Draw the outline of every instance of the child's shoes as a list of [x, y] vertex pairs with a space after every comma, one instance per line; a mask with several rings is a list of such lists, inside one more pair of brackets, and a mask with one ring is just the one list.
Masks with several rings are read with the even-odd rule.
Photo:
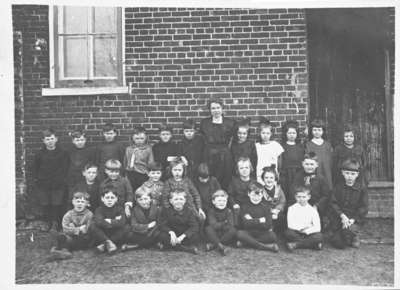
[[323, 245], [321, 242], [317, 244], [316, 247], [317, 250], [322, 250], [323, 249]]
[[291, 252], [293, 252], [293, 250], [297, 248], [297, 244], [293, 242], [289, 242], [285, 245], [287, 245], [287, 249]]
[[135, 249], [137, 249], [139, 248], [139, 245], [137, 244], [123, 244], [121, 247], [121, 251], [124, 251], [122, 252]]
[[206, 243], [206, 251], [210, 251], [214, 249], [215, 249], [215, 245], [211, 243]]
[[105, 252], [105, 244], [103, 243], [101, 244], [99, 244], [96, 248], [98, 252], [103, 253]]
[[105, 246], [107, 250], [108, 253], [111, 254], [115, 253], [117, 250], [117, 246], [110, 240], [106, 240], [105, 242]]

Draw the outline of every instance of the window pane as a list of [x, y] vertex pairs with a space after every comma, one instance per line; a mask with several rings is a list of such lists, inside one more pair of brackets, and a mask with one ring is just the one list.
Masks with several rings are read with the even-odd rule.
[[112, 76], [117, 77], [117, 51], [116, 53], [117, 46], [117, 42], [115, 38], [103, 38], [97, 37], [94, 41], [94, 77], [106, 76], [108, 77]]
[[62, 37], [61, 40], [62, 42], [64, 40], [63, 52], [64, 58], [64, 77], [68, 78], [73, 77], [86, 77], [87, 75], [88, 58], [87, 51], [87, 41], [85, 37], [77, 37], [69, 36], [67, 37]]
[[108, 33], [116, 33], [117, 30], [116, 25], [116, 17], [117, 17], [116, 13], [117, 9], [110, 7], [95, 7], [94, 10], [94, 32], [99, 33], [97, 32]]
[[87, 33], [88, 27], [87, 18], [88, 20], [88, 8], [86, 7], [79, 7], [65, 6], [64, 9], [64, 33]]

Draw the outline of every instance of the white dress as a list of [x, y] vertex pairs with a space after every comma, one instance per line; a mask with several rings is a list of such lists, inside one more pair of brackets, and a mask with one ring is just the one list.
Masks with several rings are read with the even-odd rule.
[[258, 142], [255, 144], [257, 153], [257, 167], [256, 171], [257, 177], [257, 181], [263, 184], [263, 182], [261, 178], [262, 170], [265, 167], [270, 166], [273, 164], [275, 164], [277, 170], [278, 160], [278, 158], [284, 151], [283, 147], [277, 142], [275, 141], [271, 141], [267, 144], [262, 144]]

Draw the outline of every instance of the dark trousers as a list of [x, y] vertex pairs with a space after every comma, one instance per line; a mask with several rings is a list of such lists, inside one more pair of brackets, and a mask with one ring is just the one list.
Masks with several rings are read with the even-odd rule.
[[210, 226], [205, 226], [205, 231], [207, 239], [215, 245], [217, 246], [220, 243], [225, 244], [229, 244], [233, 242], [235, 238], [236, 234], [236, 230], [234, 227], [230, 227], [225, 229], [217, 230]]
[[[190, 237], [186, 237], [182, 242], [182, 245], [191, 246], [197, 246], [197, 245], [199, 242], [200, 238], [198, 233], [196, 233]], [[167, 247], [172, 247], [171, 243], [170, 242], [170, 236], [168, 232], [163, 231], [162, 230], [158, 236], [157, 240]], [[179, 237], [184, 232], [175, 232], [176, 236]]]
[[132, 188], [133, 194], [146, 180], [147, 182], [148, 178], [147, 174], [137, 173], [139, 172], [133, 171], [126, 171], [128, 180], [129, 180]]
[[57, 236], [57, 248], [60, 249], [65, 248], [69, 250], [69, 251], [78, 250], [82, 250], [90, 248], [92, 245], [92, 239], [90, 235], [89, 234], [71, 235], [67, 235], [62, 233]]
[[127, 243], [132, 244], [136, 244], [140, 246], [145, 248], [150, 247], [155, 244], [156, 244], [159, 233], [158, 230], [156, 234], [155, 232], [149, 233], [143, 233], [131, 232], [127, 233], [125, 240]]
[[274, 219], [272, 220], [273, 224], [273, 231], [276, 233], [283, 233], [284, 231], [287, 227], [286, 215], [281, 211], [282, 212], [279, 212], [277, 219]]
[[308, 235], [305, 234], [295, 230], [289, 229], [288, 228], [285, 232], [285, 236], [288, 242], [294, 242], [296, 243], [298, 248], [310, 248], [308, 249], [314, 248], [317, 244], [322, 242], [323, 238], [322, 234], [320, 233], [315, 233]]
[[350, 228], [344, 229], [340, 228], [340, 229], [335, 230], [330, 240], [331, 244], [336, 248], [342, 249], [346, 247], [351, 246], [354, 239], [358, 234], [359, 232], [359, 227], [357, 224], [353, 224]]
[[94, 240], [96, 245], [103, 243], [107, 240], [111, 240], [113, 242], [117, 244], [120, 244], [126, 236], [126, 231], [127, 233], [126, 227], [112, 228], [104, 228], [92, 223], [89, 229], [92, 236]]
[[275, 243], [277, 242], [277, 238], [275, 234], [271, 229], [270, 231], [264, 230], [238, 230], [237, 233], [237, 239], [243, 243], [255, 248], [259, 248], [260, 244], [260, 243], [265, 244]]

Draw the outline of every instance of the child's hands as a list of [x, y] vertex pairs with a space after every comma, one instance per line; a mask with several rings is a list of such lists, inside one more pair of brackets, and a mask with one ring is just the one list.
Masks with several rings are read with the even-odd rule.
[[342, 213], [341, 216], [340, 214], [342, 224], [342, 228], [346, 228], [350, 227], [351, 224], [349, 219], [346, 215]]
[[234, 204], [233, 207], [233, 209], [240, 209], [240, 205], [238, 204]]
[[148, 227], [149, 229], [155, 227], [156, 223], [156, 221], [152, 221], [154, 222], [150, 222], [148, 225]]
[[184, 239], [186, 236], [187, 235], [183, 234], [178, 237], [177, 238], [177, 244], [181, 244]]
[[125, 215], [129, 218], [131, 214], [131, 213], [129, 205], [126, 204], [125, 207]]
[[115, 219], [117, 220], [121, 220], [122, 218], [122, 216], [120, 215], [118, 216], [116, 216]]
[[176, 246], [177, 244], [177, 238], [175, 232], [171, 231], [169, 232], [170, 238], [170, 242], [172, 246]]
[[200, 207], [199, 211], [199, 215], [202, 220], [205, 220], [206, 219], [206, 215], [202, 209]]
[[260, 223], [265, 223], [266, 221], [265, 217], [260, 217], [262, 218], [259, 218]]
[[87, 232], [87, 226], [85, 225], [83, 225], [79, 227], [80, 232], [84, 234], [88, 233]]
[[246, 214], [245, 213], [244, 218], [248, 220], [252, 219], [251, 215], [250, 214]]
[[108, 219], [104, 219], [105, 221], [111, 224], [111, 219], [107, 218]]

